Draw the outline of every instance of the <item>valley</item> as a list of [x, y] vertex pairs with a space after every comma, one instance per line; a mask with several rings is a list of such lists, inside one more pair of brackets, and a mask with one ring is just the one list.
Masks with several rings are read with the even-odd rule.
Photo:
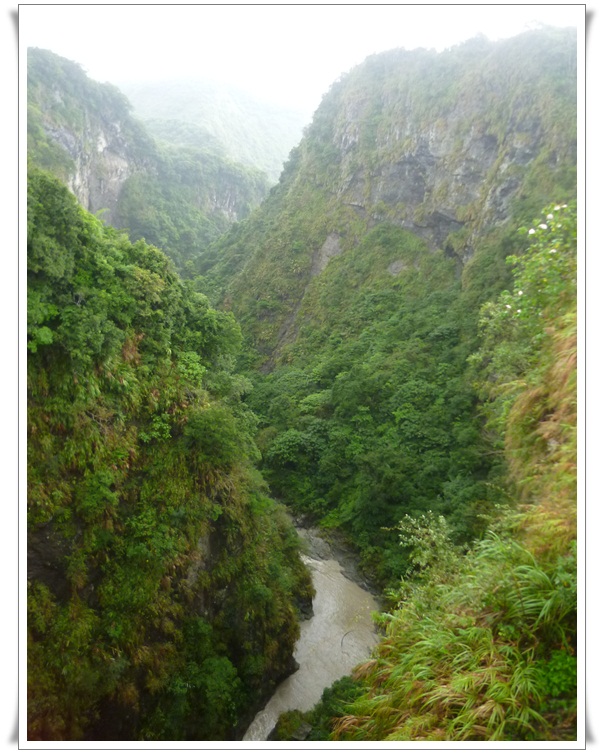
[[[441, 51], [396, 49], [373, 55], [334, 82], [306, 127], [290, 112], [270, 113], [259, 103], [192, 81], [160, 86], [98, 84], [76, 64], [46, 50], [30, 49], [28, 63], [28, 738], [39, 741], [575, 741], [578, 735], [577, 512], [577, 42], [574, 30], [547, 27], [495, 42], [479, 37]], [[356, 615], [364, 622], [361, 646], [324, 678], [315, 672], [312, 701], [295, 686], [316, 661], [308, 627], [321, 625], [320, 649], [333, 656], [329, 641], [343, 642]], [[343, 574], [336, 561], [308, 551], [290, 516], [353, 560], [356, 580], [371, 584], [378, 601]], [[286, 700], [259, 732], [246, 732], [273, 695]], [[336, 605], [345, 623], [323, 615]]]

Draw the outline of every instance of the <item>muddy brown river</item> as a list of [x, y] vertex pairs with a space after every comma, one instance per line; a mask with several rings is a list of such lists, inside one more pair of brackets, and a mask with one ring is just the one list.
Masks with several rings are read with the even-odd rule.
[[312, 541], [311, 554], [302, 558], [311, 571], [316, 594], [313, 603], [314, 616], [301, 623], [301, 634], [293, 654], [300, 668], [280, 684], [264, 709], [258, 713], [244, 736], [243, 741], [266, 741], [280, 714], [293, 709], [308, 711], [320, 700], [323, 690], [341, 677], [348, 675], [355, 666], [369, 658], [377, 637], [371, 615], [379, 606], [374, 596], [344, 574], [343, 567], [331, 554], [327, 544], [305, 530], [299, 530], [302, 537]]

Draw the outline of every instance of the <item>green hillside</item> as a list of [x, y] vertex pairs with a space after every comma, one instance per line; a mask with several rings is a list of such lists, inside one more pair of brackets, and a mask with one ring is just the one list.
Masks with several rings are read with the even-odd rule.
[[94, 213], [102, 212], [103, 219], [109, 224], [128, 231], [132, 241], [143, 239], [162, 248], [175, 263], [181, 274], [186, 274], [187, 262], [195, 258], [235, 222], [244, 218], [258, 205], [268, 190], [267, 178], [259, 169], [238, 164], [226, 155], [224, 149], [192, 143], [167, 144], [157, 140], [132, 113], [132, 107], [125, 95], [114, 86], [90, 80], [78, 64], [41, 49], [28, 49], [28, 157], [33, 164], [50, 171], [68, 185], [84, 208]]
[[247, 349], [242, 363], [257, 384], [249, 400], [261, 419], [259, 437], [265, 475], [276, 492], [296, 510], [348, 533], [370, 574], [384, 584], [397, 579], [407, 557], [398, 545], [396, 526], [404, 515], [444, 514], [458, 544], [468, 543], [485, 529], [485, 516], [502, 500], [499, 483], [504, 465], [479, 410], [480, 394], [468, 359], [478, 346], [479, 306], [512, 282], [506, 258], [525, 249], [517, 227], [529, 222], [549, 198], [567, 202], [575, 196], [575, 73], [568, 59], [575, 42], [565, 30], [534, 32], [498, 43], [476, 40], [442, 53], [398, 50], [374, 56], [336, 83], [322, 102], [304, 139], [293, 153], [279, 183], [249, 220], [232, 229], [198, 261], [203, 284], [241, 323]]
[[29, 174], [28, 231], [28, 735], [30, 740], [233, 739], [276, 680], [291, 669], [291, 655], [298, 632], [296, 607], [311, 588], [298, 554], [297, 538], [283, 510], [267, 496], [267, 488], [252, 465], [258, 456], [253, 437], [257, 420], [241, 400], [248, 384], [231, 370], [241, 333], [232, 316], [210, 309], [206, 299], [181, 282], [165, 254], [141, 241], [134, 244], [77, 206], [75, 199], [50, 175], [36, 171]]
[[321, 703], [310, 714], [288, 713], [281, 718], [275, 738], [288, 741], [303, 721], [312, 725], [310, 740], [360, 741], [574, 741], [577, 737], [577, 657], [582, 652], [577, 623], [577, 409], [576, 210], [560, 204], [550, 207], [531, 229], [522, 228], [527, 252], [514, 260], [513, 287], [482, 307], [480, 347], [471, 360], [477, 371], [481, 407], [493, 444], [507, 464], [507, 472], [498, 479], [506, 499], [488, 516], [485, 534], [468, 549], [457, 546], [450, 522], [430, 510], [419, 515], [405, 514], [395, 528], [399, 546], [408, 559], [398, 585], [389, 592], [392, 608], [379, 619], [385, 635], [373, 657], [356, 669], [355, 675], [325, 692]]

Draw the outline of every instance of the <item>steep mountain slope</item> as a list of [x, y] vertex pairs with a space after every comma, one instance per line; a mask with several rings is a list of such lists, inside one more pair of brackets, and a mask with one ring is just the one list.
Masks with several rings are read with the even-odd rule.
[[[30, 525], [31, 737], [231, 738], [278, 674], [287, 670], [295, 634], [294, 597], [309, 594], [291, 530], [250, 464], [256, 458], [274, 493], [293, 510], [338, 531], [357, 547], [364, 572], [385, 588], [391, 609], [383, 618], [384, 642], [355, 676], [328, 693], [312, 720], [317, 740], [574, 740], [577, 708], [576, 541], [576, 42], [570, 31], [544, 29], [496, 44], [478, 39], [442, 53], [400, 50], [374, 56], [334, 84], [265, 202], [213, 244], [190, 234], [190, 199], [175, 190], [174, 175], [195, 194], [197, 174], [180, 146], [149, 172], [143, 163], [120, 190], [120, 201], [166, 244], [190, 243], [181, 263], [194, 280], [181, 283], [163, 254], [141, 242], [133, 243], [85, 213], [47, 175], [31, 177], [29, 333]], [[65, 157], [33, 114], [36, 156], [59, 170]], [[206, 138], [184, 124], [178, 141], [194, 146]], [[216, 157], [219, 148], [209, 136], [205, 156]], [[236, 352], [247, 377], [232, 373]]]
[[299, 142], [306, 119], [302, 114], [253, 99], [250, 95], [231, 87], [201, 80], [176, 79], [159, 82], [120, 83], [120, 87], [127, 95], [134, 106], [136, 114], [143, 119], [150, 132], [175, 144], [192, 144], [206, 148], [218, 148], [234, 161], [262, 170], [273, 183], [277, 181], [291, 149]]
[[183, 270], [187, 260], [197, 255], [210, 241], [215, 240], [235, 221], [242, 219], [260, 202], [267, 190], [267, 179], [259, 170], [235, 164], [221, 149], [204, 150], [197, 147], [161, 147], [131, 113], [131, 105], [123, 94], [111, 84], [100, 84], [89, 79], [78, 65], [45, 50], [29, 49], [28, 54], [28, 152], [30, 160], [53, 173], [67, 184], [85, 209], [95, 213], [102, 210], [104, 220], [114, 226], [127, 228], [133, 240], [142, 238], [161, 247]]
[[104, 208], [108, 222], [116, 222], [116, 206], [122, 187], [130, 176], [150, 167], [153, 153], [153, 142], [139, 123], [131, 117], [129, 102], [114, 86], [90, 81], [78, 64], [60, 57], [49, 51], [34, 48], [28, 50], [28, 155], [35, 164], [56, 174], [71, 190], [85, 209], [94, 213]]
[[576, 207], [550, 206], [528, 232], [526, 254], [514, 260], [514, 286], [483, 308], [483, 338], [475, 360], [480, 366], [485, 410], [499, 434], [511, 470], [506, 482], [512, 498], [523, 502], [491, 522], [489, 534], [466, 555], [452, 547], [443, 521], [406, 519], [399, 526], [401, 543], [412, 551], [411, 566], [398, 590], [396, 607], [384, 622], [386, 636], [374, 658], [358, 670], [356, 690], [329, 720], [335, 740], [484, 740], [577, 741], [577, 665], [583, 654], [577, 623], [577, 315], [576, 298], [577, 244]]
[[[368, 230], [383, 221], [404, 228], [427, 241], [430, 251], [440, 250], [463, 264], [475, 256], [490, 235], [500, 236], [533, 217], [553, 197], [574, 192], [576, 152], [576, 41], [572, 31], [557, 29], [530, 33], [494, 44], [479, 38], [444, 52], [397, 50], [372, 57], [335, 83], [321, 104], [300, 146], [293, 153], [280, 180], [254, 221], [222, 240], [213, 257], [220, 258], [219, 278], [229, 280], [228, 291], [237, 315], [249, 320], [255, 344], [263, 354], [273, 353], [281, 330], [302, 299], [306, 288], [331, 258], [356, 246]], [[253, 321], [253, 312], [260, 306], [264, 315]]]
[[395, 580], [406, 562], [394, 529], [404, 515], [419, 515], [429, 510], [447, 516], [458, 542], [474, 538], [485, 524], [482, 516], [496, 501], [501, 461], [480, 421], [467, 358], [475, 349], [479, 306], [511, 281], [505, 258], [524, 247], [516, 228], [530, 220], [548, 201], [573, 199], [576, 189], [576, 41], [568, 30], [543, 30], [496, 43], [478, 39], [442, 53], [400, 50], [373, 56], [336, 83], [321, 104], [308, 131], [263, 205], [245, 222], [235, 227], [198, 261], [207, 289], [237, 315], [247, 342], [247, 367], [265, 372], [249, 399], [263, 421], [259, 440], [269, 481], [286, 502], [329, 525], [344, 528], [361, 550], [365, 565], [382, 581]]
[[28, 739], [33, 740], [228, 740], [239, 736], [275, 682], [291, 670], [293, 647], [299, 631], [295, 604], [310, 597], [311, 583], [299, 558], [297, 537], [282, 509], [266, 496], [266, 486], [252, 466], [258, 455], [253, 440], [256, 419], [240, 400], [247, 383], [231, 369], [241, 334], [231, 315], [211, 310], [206, 299], [181, 282], [167, 256], [141, 241], [134, 243], [79, 207], [70, 192], [49, 174], [35, 170], [28, 175], [28, 656]]

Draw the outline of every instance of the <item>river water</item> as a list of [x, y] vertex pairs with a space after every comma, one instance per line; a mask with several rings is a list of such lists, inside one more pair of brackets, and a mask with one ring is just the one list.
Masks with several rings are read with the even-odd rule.
[[264, 709], [258, 713], [243, 737], [243, 741], [266, 741], [280, 714], [293, 709], [308, 711], [320, 700], [323, 690], [341, 677], [348, 675], [355, 666], [369, 658], [377, 637], [371, 615], [379, 606], [374, 596], [344, 574], [342, 566], [331, 554], [327, 544], [307, 531], [300, 530], [301, 535], [312, 542], [311, 554], [302, 556], [311, 572], [316, 593], [313, 603], [313, 617], [301, 623], [301, 634], [293, 653], [300, 668], [280, 684]]

